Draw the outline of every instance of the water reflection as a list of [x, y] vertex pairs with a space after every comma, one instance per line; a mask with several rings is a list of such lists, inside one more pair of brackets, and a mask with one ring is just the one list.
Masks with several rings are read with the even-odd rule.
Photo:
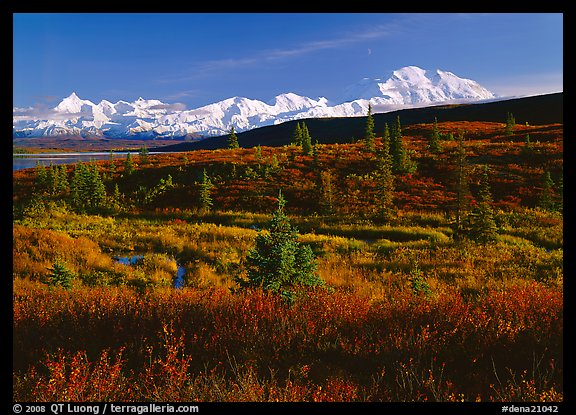
[[108, 160], [124, 158], [127, 152], [110, 153], [111, 152], [91, 152], [89, 153], [61, 153], [39, 154], [13, 154], [13, 171], [28, 168], [34, 168], [39, 163], [47, 167], [52, 163], [53, 165], [66, 164], [71, 164], [81, 162], [87, 162], [99, 160]]
[[[13, 171], [23, 169], [36, 167], [37, 163], [40, 163], [47, 167], [51, 163], [55, 165], [62, 164], [71, 164], [80, 162], [86, 162], [102, 160], [110, 160], [125, 159], [127, 152], [125, 152], [99, 152], [67, 153], [50, 153], [28, 154], [13, 154]], [[166, 154], [161, 152], [149, 152], [148, 155], [161, 154]], [[133, 152], [129, 152], [134, 156], [139, 156], [139, 152]]]

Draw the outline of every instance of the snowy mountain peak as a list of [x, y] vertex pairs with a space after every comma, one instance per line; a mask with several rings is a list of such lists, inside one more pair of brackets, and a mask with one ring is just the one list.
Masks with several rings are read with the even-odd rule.
[[417, 84], [422, 82], [426, 82], [428, 79], [426, 76], [427, 71], [423, 69], [416, 66], [407, 66], [394, 71], [393, 72], [393, 76], [390, 78], [396, 78], [400, 80], [414, 84]]
[[278, 95], [267, 103], [274, 108], [274, 112], [278, 114], [283, 113], [298, 111], [319, 106], [326, 106], [327, 99], [323, 98], [316, 100], [293, 93], [285, 93]]
[[115, 103], [103, 100], [97, 105], [88, 100], [81, 99], [74, 91], [60, 102], [52, 111], [37, 111], [33, 108], [13, 108], [13, 137], [36, 137], [57, 135], [94, 136], [113, 138], [137, 137], [144, 138], [176, 138], [190, 136], [208, 137], [227, 134], [232, 126], [238, 132], [292, 120], [310, 118], [365, 116], [370, 102], [374, 112], [384, 112], [404, 108], [452, 102], [469, 102], [495, 98], [494, 94], [472, 80], [458, 77], [454, 73], [438, 69], [426, 70], [416, 66], [406, 66], [377, 78], [365, 78], [345, 88], [337, 100], [331, 101], [323, 97], [315, 99], [289, 92], [278, 95], [268, 102], [237, 96], [187, 111], [181, 104], [166, 104], [159, 100], [139, 98], [132, 102], [119, 100]]
[[94, 106], [94, 105], [91, 101], [85, 100], [80, 99], [76, 93], [72, 92], [69, 96], [63, 99], [54, 109], [59, 112], [65, 112], [74, 114], [76, 113], [80, 113], [87, 109], [87, 107]]
[[414, 66], [406, 66], [392, 72], [387, 79], [377, 78], [372, 79], [366, 78], [346, 88], [340, 99], [340, 102], [348, 102], [357, 99], [375, 99], [378, 103], [388, 105], [417, 105], [437, 103], [464, 99], [471, 100], [492, 99], [496, 96], [472, 80], [461, 78], [450, 72], [438, 69], [431, 71]]

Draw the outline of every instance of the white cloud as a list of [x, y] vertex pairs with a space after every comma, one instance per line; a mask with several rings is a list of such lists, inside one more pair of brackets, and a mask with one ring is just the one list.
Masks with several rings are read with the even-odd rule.
[[66, 120], [79, 117], [92, 117], [92, 114], [80, 112], [81, 113], [66, 113], [60, 112], [43, 104], [37, 104], [32, 107], [22, 108], [13, 107], [13, 119], [17, 121], [36, 120]]

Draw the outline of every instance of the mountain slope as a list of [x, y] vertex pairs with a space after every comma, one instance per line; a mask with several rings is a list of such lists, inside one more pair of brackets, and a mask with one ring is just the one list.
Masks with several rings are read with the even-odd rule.
[[267, 102], [241, 97], [234, 97], [198, 108], [186, 110], [180, 104], [168, 104], [154, 99], [148, 100], [140, 98], [133, 102], [119, 101], [115, 103], [105, 100], [97, 104], [81, 98], [74, 92], [52, 109], [40, 112], [35, 108], [13, 108], [13, 137], [78, 136], [86, 137], [91, 136], [111, 138], [182, 138], [187, 137], [204, 138], [226, 134], [232, 127], [239, 132], [299, 119], [365, 116], [371, 103], [374, 112], [386, 112], [403, 108], [423, 106], [441, 103], [469, 102], [494, 99], [495, 95], [472, 80], [460, 78], [450, 72], [440, 70], [428, 71], [412, 65], [392, 72], [387, 79], [365, 79], [346, 88], [337, 100], [331, 101], [323, 97], [315, 99], [291, 93], [281, 94]]

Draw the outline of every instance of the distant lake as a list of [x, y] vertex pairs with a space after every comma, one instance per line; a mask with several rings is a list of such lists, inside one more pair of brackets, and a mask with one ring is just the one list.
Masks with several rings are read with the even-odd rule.
[[[13, 171], [28, 168], [33, 168], [37, 165], [38, 161], [48, 167], [51, 163], [55, 165], [60, 164], [71, 164], [79, 162], [87, 162], [99, 160], [109, 160], [112, 158], [110, 152], [79, 152], [75, 153], [49, 153], [27, 154], [13, 154]], [[115, 152], [111, 154], [114, 159], [125, 159], [127, 152]], [[150, 155], [155, 154], [166, 154], [164, 153], [149, 152]], [[138, 156], [138, 152], [131, 152], [132, 155]]]

